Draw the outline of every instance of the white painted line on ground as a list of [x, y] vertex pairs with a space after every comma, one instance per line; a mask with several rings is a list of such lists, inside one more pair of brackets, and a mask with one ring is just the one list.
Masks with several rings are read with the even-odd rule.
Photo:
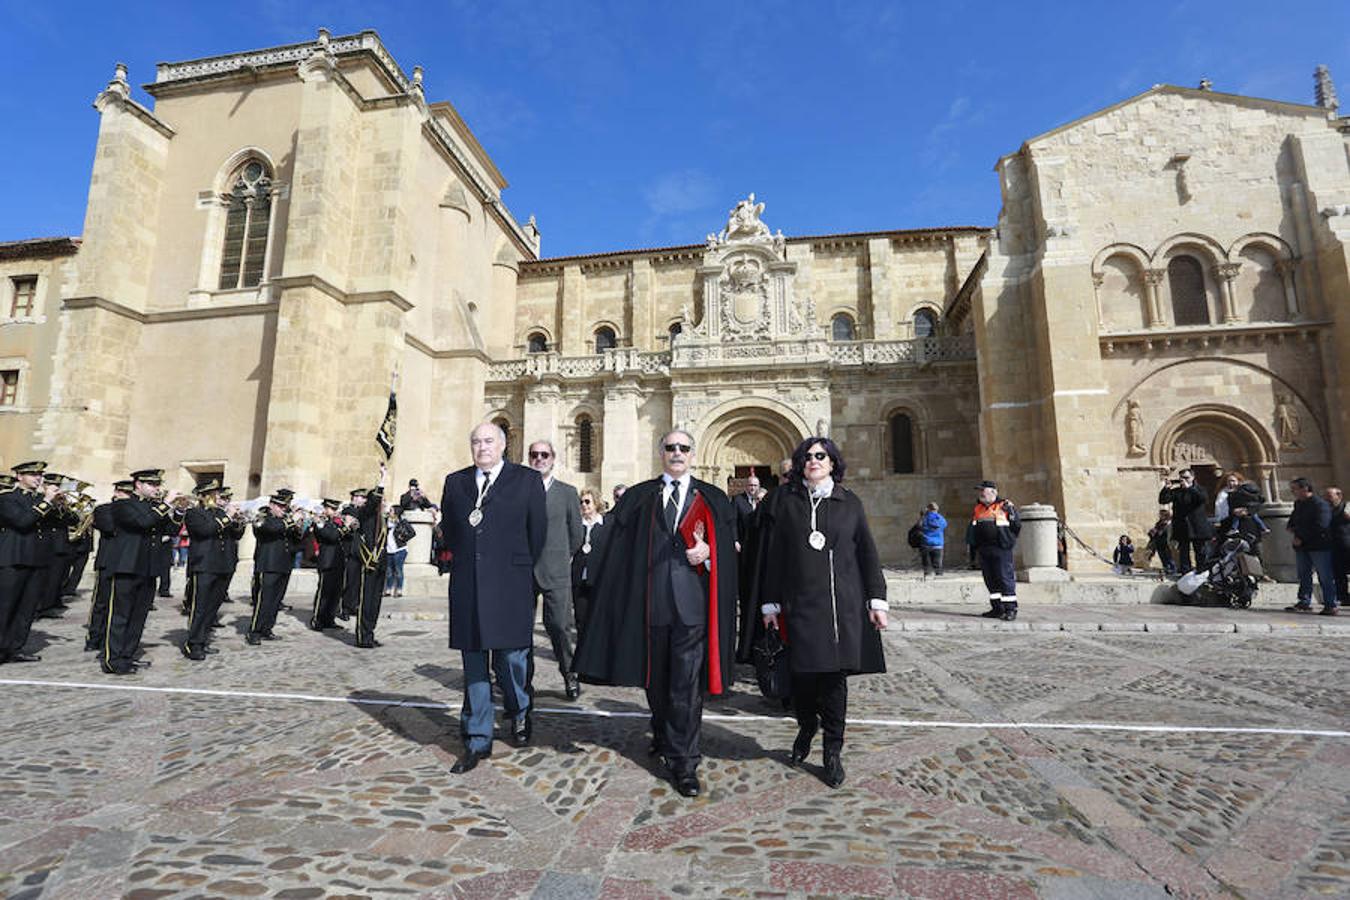
[[[966, 722], [895, 719], [849, 718], [848, 724], [903, 728], [921, 727], [962, 729], [1009, 730], [1117, 731], [1151, 733], [1193, 733], [1260, 734], [1338, 738], [1350, 738], [1350, 731], [1262, 727], [1033, 722]], [[374, 697], [350, 696], [345, 697], [290, 693], [171, 687], [118, 683], [114, 684], [16, 679], [0, 679], [0, 686], [21, 686], [154, 693], [246, 699], [280, 700], [431, 709], [455, 712], [456, 707], [445, 703]], [[611, 711], [583, 708], [559, 708], [537, 707], [539, 713], [586, 717], [648, 719], [649, 713], [642, 711]], [[743, 722], [750, 721], [796, 723], [791, 716], [704, 713], [703, 719], [721, 722]]]

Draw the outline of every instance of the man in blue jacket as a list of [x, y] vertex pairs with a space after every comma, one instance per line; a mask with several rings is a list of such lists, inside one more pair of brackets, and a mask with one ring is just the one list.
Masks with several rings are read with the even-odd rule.
[[1311, 610], [1312, 578], [1315, 569], [1322, 591], [1322, 615], [1337, 616], [1339, 603], [1332, 563], [1331, 537], [1332, 509], [1325, 499], [1316, 494], [1308, 478], [1300, 477], [1292, 480], [1289, 485], [1296, 500], [1286, 527], [1293, 533], [1292, 541], [1295, 551], [1299, 585], [1296, 604], [1286, 609], [1302, 612]]
[[544, 486], [538, 472], [502, 459], [507, 437], [498, 425], [483, 422], [469, 435], [474, 464], [445, 477], [441, 506], [444, 541], [452, 556], [449, 591], [450, 619], [449, 647], [461, 650], [466, 685], [460, 723], [466, 751], [450, 770], [457, 774], [468, 772], [492, 754], [493, 711], [489, 668], [495, 671], [510, 724], [510, 741], [516, 746], [528, 745], [532, 731], [532, 700], [528, 688], [528, 669], [534, 622], [534, 568], [544, 548], [548, 527]]

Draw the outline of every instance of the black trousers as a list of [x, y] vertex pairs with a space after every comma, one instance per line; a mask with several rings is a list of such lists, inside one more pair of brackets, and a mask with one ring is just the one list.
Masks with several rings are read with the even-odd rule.
[[826, 753], [839, 752], [843, 745], [847, 710], [847, 676], [841, 672], [811, 673], [794, 673], [792, 677], [792, 696], [795, 713], [800, 730], [814, 734], [818, 728], [823, 731], [823, 746]]
[[344, 581], [344, 572], [341, 566], [325, 570], [318, 570], [318, 583], [315, 594], [313, 609], [309, 624], [312, 629], [334, 624], [341, 600]]
[[255, 572], [253, 576], [253, 612], [250, 622], [249, 633], [260, 635], [272, 633], [289, 582], [290, 572]]
[[930, 574], [943, 575], [943, 546], [930, 547], [926, 546], [918, 549], [925, 576]]
[[[536, 585], [537, 596], [542, 597], [543, 617], [543, 625], [549, 637], [554, 655], [558, 663], [560, 673], [565, 675], [571, 672], [572, 660], [576, 642], [576, 629], [572, 606], [571, 589], [545, 589]], [[532, 686], [533, 676], [533, 651], [531, 648], [529, 682]]]
[[706, 653], [706, 625], [688, 626], [677, 622], [668, 626], [650, 627], [649, 632], [650, 660], [650, 678], [646, 693], [650, 710], [653, 739], [660, 753], [665, 756], [673, 773], [677, 776], [694, 773], [701, 761], [700, 742], [702, 707], [701, 677]]
[[1013, 549], [985, 545], [977, 547], [977, 555], [984, 581], [992, 599], [998, 598], [1012, 602], [1016, 602], [1016, 585]]
[[[1178, 542], [1178, 571], [1184, 573], [1201, 566], [1206, 558], [1207, 539], [1194, 540], [1181, 538]], [[1192, 551], [1194, 555], [1194, 563], [1192, 563]]]
[[591, 587], [583, 585], [575, 585], [572, 591], [573, 613], [578, 642], [584, 632], [590, 609], [591, 599]]
[[95, 585], [87, 628], [86, 647], [102, 648], [107, 628], [107, 621], [110, 597], [113, 589], [114, 575], [106, 570], [97, 570]]
[[43, 577], [46, 569], [21, 566], [0, 566], [0, 658], [21, 652], [26, 643], [37, 611], [45, 581]]
[[212, 628], [224, 599], [229, 576], [225, 573], [201, 573], [195, 572], [188, 578], [186, 593], [190, 604], [189, 609], [188, 634], [185, 644], [190, 649], [204, 648], [211, 642]]
[[165, 555], [163, 562], [157, 566], [156, 572], [158, 580], [158, 595], [164, 597], [172, 596], [171, 582], [172, 568], [172, 552]]
[[87, 566], [88, 559], [90, 554], [86, 551], [71, 557], [68, 563], [61, 590], [61, 596], [71, 596], [76, 595], [85, 570]]
[[349, 616], [356, 615], [359, 607], [362, 590], [362, 565], [358, 555], [345, 560], [343, 571], [344, 575], [341, 598], [342, 602], [341, 607], [343, 613]]
[[387, 570], [385, 560], [382, 554], [377, 568], [370, 570], [358, 566], [358, 605], [356, 611], [355, 639], [360, 643], [368, 643], [374, 640], [374, 636], [380, 613]]
[[105, 667], [117, 671], [124, 671], [130, 667], [138, 650], [154, 592], [154, 577], [136, 574], [116, 574], [110, 594], [107, 626], [104, 636], [102, 662]]
[[43, 586], [39, 601], [39, 612], [49, 610], [61, 605], [61, 593], [67, 566], [71, 557], [63, 556], [58, 556], [53, 558], [51, 563], [43, 569]]

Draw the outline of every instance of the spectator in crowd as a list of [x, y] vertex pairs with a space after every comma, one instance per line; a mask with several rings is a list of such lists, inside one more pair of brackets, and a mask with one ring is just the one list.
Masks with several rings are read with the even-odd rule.
[[922, 564], [925, 579], [932, 575], [938, 577], [943, 576], [943, 561], [945, 533], [948, 523], [940, 513], [937, 502], [929, 502], [920, 518], [921, 545], [918, 549]]
[[605, 532], [604, 517], [597, 505], [595, 493], [588, 488], [580, 492], [581, 521], [583, 529], [583, 542], [572, 558], [572, 590], [574, 617], [579, 641], [584, 631], [590, 607], [594, 573], [590, 564], [593, 553], [598, 558], [603, 551]]
[[1176, 479], [1165, 478], [1158, 500], [1159, 504], [1170, 504], [1172, 509], [1172, 535], [1178, 545], [1179, 571], [1187, 572], [1192, 569], [1192, 554], [1194, 554], [1194, 564], [1197, 568], [1203, 563], [1208, 542], [1214, 535], [1214, 529], [1207, 515], [1207, 493], [1195, 480], [1194, 472], [1188, 468], [1180, 470]]
[[404, 567], [408, 553], [406, 540], [400, 540], [405, 536], [398, 527], [402, 520], [402, 504], [400, 506], [390, 510], [387, 517], [386, 551], [387, 557], [386, 583], [383, 592], [384, 596], [402, 597], [404, 584]]
[[417, 479], [410, 479], [408, 490], [401, 495], [398, 505], [399, 511], [407, 511], [413, 509], [424, 510], [437, 508], [421, 490]]
[[1336, 577], [1338, 603], [1350, 597], [1350, 510], [1347, 506], [1342, 490], [1335, 486], [1329, 486], [1324, 491], [1324, 498], [1332, 509], [1332, 516], [1330, 528], [1332, 561], [1333, 571]]
[[1306, 612], [1311, 610], [1312, 594], [1312, 577], [1315, 569], [1322, 592], [1322, 615], [1337, 615], [1339, 602], [1332, 562], [1332, 507], [1324, 498], [1317, 496], [1309, 479], [1300, 476], [1289, 483], [1295, 500], [1294, 507], [1286, 526], [1293, 535], [1292, 541], [1295, 551], [1299, 585], [1296, 604], [1285, 609], [1292, 611]]
[[1130, 574], [1133, 568], [1135, 548], [1131, 538], [1127, 535], [1120, 535], [1118, 542], [1113, 554], [1114, 571], [1118, 574]]
[[185, 567], [189, 556], [190, 537], [187, 530], [186, 525], [182, 525], [179, 530], [177, 539], [174, 550], [174, 567]]
[[627, 489], [627, 485], [623, 483], [619, 483], [614, 486], [612, 490], [612, 505], [616, 507], [620, 499]]
[[1170, 544], [1171, 536], [1171, 520], [1172, 514], [1170, 508], [1162, 508], [1159, 512], [1159, 517], [1157, 521], [1148, 533], [1149, 540], [1147, 547], [1150, 554], [1156, 554], [1165, 575], [1176, 575], [1175, 563], [1172, 556]]
[[1231, 511], [1230, 506], [1230, 495], [1238, 489], [1246, 480], [1240, 470], [1234, 470], [1227, 473], [1224, 479], [1223, 484], [1216, 496], [1215, 505], [1215, 522], [1223, 522], [1228, 518]]

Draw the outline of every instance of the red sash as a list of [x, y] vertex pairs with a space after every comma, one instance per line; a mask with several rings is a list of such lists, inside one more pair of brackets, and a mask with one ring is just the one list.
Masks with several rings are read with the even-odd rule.
[[715, 695], [723, 693], [724, 689], [720, 655], [720, 628], [718, 614], [718, 575], [719, 569], [715, 526], [712, 511], [696, 490], [694, 498], [678, 528], [687, 545], [692, 548], [696, 542], [694, 535], [695, 526], [701, 521], [705, 527], [705, 541], [710, 549], [709, 568], [698, 567], [709, 577], [709, 594], [707, 640], [707, 673], [709, 693]]

